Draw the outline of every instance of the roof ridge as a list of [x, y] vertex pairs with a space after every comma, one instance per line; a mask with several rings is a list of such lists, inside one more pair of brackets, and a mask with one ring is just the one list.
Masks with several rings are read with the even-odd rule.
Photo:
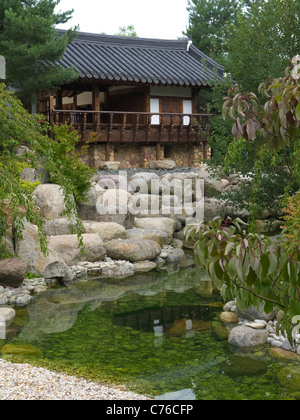
[[[77, 32], [77, 37], [73, 42], [96, 42], [108, 43], [111, 45], [120, 45], [124, 47], [128, 46], [129, 47], [136, 46], [147, 47], [152, 47], [154, 46], [158, 48], [171, 47], [175, 49], [186, 49], [190, 39], [168, 39], [133, 37], [129, 37], [123, 36], [102, 34], [83, 32]], [[67, 30], [57, 29], [58, 33], [64, 34]]]

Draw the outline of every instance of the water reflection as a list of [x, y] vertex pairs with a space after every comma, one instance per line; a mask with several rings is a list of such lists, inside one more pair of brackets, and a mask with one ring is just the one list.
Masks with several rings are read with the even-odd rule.
[[[210, 299], [214, 294], [212, 283], [205, 271], [195, 266], [180, 270], [175, 267], [170, 267], [169, 271], [159, 272], [155, 271], [148, 273], [139, 274], [124, 280], [95, 280], [87, 282], [78, 283], [64, 287], [49, 290], [41, 295], [37, 296], [33, 303], [27, 307], [29, 323], [23, 327], [19, 338], [28, 342], [37, 341], [41, 335], [69, 331], [75, 324], [79, 313], [88, 304], [91, 312], [103, 305], [108, 309], [118, 306], [118, 301], [124, 297], [136, 295], [136, 303], [140, 297], [163, 296], [169, 293], [183, 293], [189, 290], [194, 290], [199, 299]], [[205, 327], [193, 322], [194, 319], [202, 319], [205, 314], [205, 308], [201, 307], [197, 308], [187, 305], [180, 308], [152, 308], [138, 314], [134, 312], [120, 315], [116, 313], [113, 320], [117, 325], [129, 326], [138, 330], [151, 331], [158, 336], [160, 330], [162, 334], [177, 335], [193, 331], [194, 327], [199, 328]]]

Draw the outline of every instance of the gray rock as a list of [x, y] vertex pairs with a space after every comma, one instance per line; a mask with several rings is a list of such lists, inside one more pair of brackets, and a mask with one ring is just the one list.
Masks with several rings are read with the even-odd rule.
[[2, 238], [0, 238], [0, 245], [5, 245], [6, 254], [7, 253], [13, 255], [14, 253], [14, 245], [11, 233], [10, 234], [11, 229], [10, 228], [7, 232], [6, 236]]
[[180, 264], [183, 260], [185, 257], [185, 253], [182, 249], [178, 248], [174, 248], [168, 252], [167, 261], [167, 263], [172, 264]]
[[11, 325], [16, 315], [16, 313], [14, 309], [10, 308], [0, 308], [0, 320], [3, 319], [5, 320], [6, 326], [7, 326]]
[[147, 229], [134, 228], [126, 231], [127, 237], [127, 239], [138, 240], [151, 240], [156, 242], [161, 246], [162, 246], [168, 243], [168, 234], [162, 231]]
[[114, 161], [103, 161], [99, 163], [99, 168], [105, 170], [118, 170], [120, 166], [120, 162]]
[[19, 295], [14, 298], [13, 304], [17, 306], [22, 307], [28, 305], [33, 299], [33, 297], [29, 295]]
[[40, 167], [36, 169], [32, 168], [26, 168], [21, 171], [21, 173], [20, 177], [23, 181], [31, 183], [35, 183], [39, 182], [42, 184], [48, 183], [50, 179], [44, 168]]
[[151, 271], [157, 268], [157, 264], [155, 262], [151, 261], [141, 261], [143, 262], [138, 262], [134, 263], [134, 269], [136, 273], [140, 273], [147, 272]]
[[204, 204], [204, 222], [206, 223], [213, 220], [216, 217], [220, 217], [224, 218], [225, 216], [225, 205], [219, 200], [215, 198], [206, 198]]
[[164, 217], [158, 217], [156, 218], [139, 218], [135, 219], [135, 227], [138, 228], [149, 230], [156, 230], [164, 232], [167, 234], [167, 243], [169, 244], [172, 242], [175, 231], [176, 225], [176, 221], [170, 218]]
[[149, 240], [140, 240], [142, 241], [128, 239], [130, 240], [115, 240], [108, 242], [105, 244], [107, 255], [112, 258], [134, 262], [149, 260], [154, 260], [159, 256], [161, 252], [161, 248], [156, 242]]
[[127, 237], [126, 231], [124, 227], [118, 223], [112, 222], [105, 222], [107, 223], [102, 222], [88, 221], [83, 221], [83, 225], [85, 233], [91, 233], [99, 235], [103, 242], [106, 242], [115, 239], [126, 239]]
[[266, 344], [269, 334], [266, 329], [259, 330], [253, 329], [249, 327], [243, 326], [239, 326], [232, 329], [229, 336], [229, 344], [233, 346], [240, 347], [252, 347], [264, 344]]
[[104, 247], [102, 239], [96, 234], [83, 234], [83, 241], [85, 249], [85, 254], [82, 254], [79, 247], [77, 235], [69, 235], [53, 236], [49, 238], [48, 242], [50, 248], [60, 255], [64, 262], [70, 267], [77, 264], [78, 262], [83, 261], [93, 262], [100, 261], [104, 259], [106, 255], [105, 247]]
[[24, 229], [22, 233], [22, 238], [16, 238], [16, 252], [23, 261], [26, 261], [28, 265], [28, 272], [43, 277], [45, 269], [50, 263], [58, 261], [63, 261], [60, 255], [54, 251], [51, 247], [48, 247], [48, 255], [46, 256], [41, 252], [40, 248], [40, 244], [37, 226], [25, 221], [24, 224]]
[[129, 201], [129, 205], [133, 208], [135, 215], [142, 214], [151, 214], [158, 215], [160, 214], [161, 204], [161, 200], [160, 196], [153, 194], [143, 194], [137, 193], [133, 195]]
[[59, 218], [57, 219], [47, 220], [45, 223], [45, 231], [46, 235], [51, 236], [65, 235], [69, 235], [73, 233], [71, 229], [75, 227], [75, 222], [74, 220], [70, 220], [67, 218]]
[[62, 218], [61, 213], [66, 209], [64, 200], [64, 196], [62, 190], [60, 186], [55, 184], [43, 184], [38, 186], [37, 186], [33, 193], [33, 197], [36, 205], [40, 208], [42, 216], [48, 220], [59, 218]]
[[5, 285], [10, 287], [17, 288], [21, 286], [26, 276], [27, 271], [27, 267], [28, 267], [26, 262], [19, 258], [11, 258], [9, 259], [0, 260], [0, 282]]
[[141, 194], [154, 194], [159, 195], [160, 189], [160, 179], [158, 175], [154, 173], [148, 172], [141, 172], [134, 174], [131, 178], [130, 183], [131, 187], [134, 192], [138, 192]]
[[84, 202], [78, 202], [78, 210], [79, 216], [82, 220], [86, 221], [107, 222], [112, 222], [117, 223], [125, 227], [125, 229], [131, 229], [134, 225], [134, 211], [129, 206], [121, 204], [103, 206], [101, 203], [101, 197], [103, 189], [99, 185], [95, 184], [90, 189], [87, 195], [87, 200]]
[[132, 190], [127, 178], [127, 177], [123, 176], [120, 174], [104, 174], [106, 175], [101, 174], [97, 174], [94, 178], [94, 181], [103, 189], [119, 189], [129, 191], [127, 192], [132, 193]]
[[267, 321], [272, 321], [276, 318], [277, 310], [273, 310], [270, 314], [266, 314], [264, 311], [264, 304], [261, 305], [259, 309], [254, 306], [249, 307], [251, 308], [246, 308], [242, 307], [242, 306], [238, 299], [237, 300], [237, 311], [238, 315], [248, 320], [253, 321], [258, 320], [256, 319]]
[[123, 264], [125, 265], [119, 266], [121, 265], [116, 265], [105, 267], [102, 270], [101, 277], [104, 278], [114, 278], [119, 279], [126, 278], [130, 276], [134, 275], [135, 272], [133, 264], [128, 265]]
[[174, 161], [166, 159], [162, 160], [152, 161], [149, 162], [149, 168], [152, 169], [159, 169], [168, 170], [172, 170], [176, 167], [176, 163]]
[[63, 262], [57, 262], [59, 261], [51, 263], [45, 268], [44, 278], [45, 277], [46, 279], [59, 278], [63, 278], [67, 276], [69, 272], [69, 269], [67, 265]]

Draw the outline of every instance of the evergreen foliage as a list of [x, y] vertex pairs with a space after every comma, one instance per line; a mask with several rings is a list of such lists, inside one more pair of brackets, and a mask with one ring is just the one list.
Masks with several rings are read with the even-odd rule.
[[189, 13], [189, 25], [184, 35], [192, 39], [193, 43], [201, 51], [222, 64], [224, 60], [226, 51], [226, 45], [225, 41], [226, 35], [226, 27], [228, 23], [235, 22], [239, 5], [239, 0], [189, 0], [187, 9]]
[[76, 71], [72, 68], [66, 70], [48, 63], [61, 59], [67, 46], [76, 36], [76, 30], [70, 30], [58, 37], [55, 25], [67, 22], [71, 17], [72, 11], [55, 13], [55, 9], [61, 0], [1, 0], [0, 7], [0, 54], [6, 58], [6, 83], [17, 90], [19, 96], [28, 100], [33, 100], [37, 91], [52, 89], [66, 82], [74, 80], [76, 76]]

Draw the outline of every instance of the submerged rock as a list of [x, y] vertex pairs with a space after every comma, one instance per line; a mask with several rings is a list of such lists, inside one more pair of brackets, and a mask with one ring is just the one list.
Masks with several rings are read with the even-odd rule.
[[242, 357], [234, 355], [233, 357], [227, 360], [220, 365], [220, 369], [222, 373], [231, 377], [250, 376], [261, 376], [267, 372], [267, 366], [264, 362], [247, 357]]
[[30, 344], [24, 344], [7, 344], [3, 346], [0, 350], [0, 353], [5, 354], [17, 355], [36, 356], [41, 356], [42, 354], [41, 350], [34, 346]]
[[277, 373], [277, 377], [283, 387], [288, 388], [286, 389], [290, 392], [299, 392], [300, 390], [300, 367], [298, 364], [294, 364], [285, 367], [282, 369]]

